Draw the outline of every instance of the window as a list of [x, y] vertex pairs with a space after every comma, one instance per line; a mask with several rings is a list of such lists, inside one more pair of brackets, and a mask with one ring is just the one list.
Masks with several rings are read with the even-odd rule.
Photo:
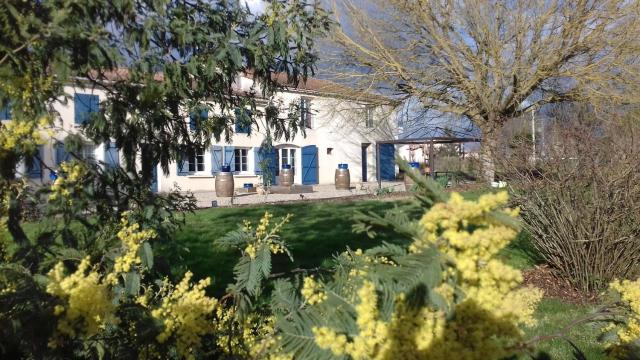
[[235, 133], [241, 133], [250, 134], [251, 130], [251, 111], [247, 109], [241, 108], [235, 108]]
[[198, 150], [194, 155], [190, 155], [188, 161], [188, 169], [189, 173], [202, 172], [206, 171], [205, 170], [204, 155], [204, 150]]
[[280, 168], [281, 168], [283, 167], [281, 166], [286, 164], [291, 165], [291, 167], [294, 171], [294, 173], [296, 173], [295, 169], [296, 149], [294, 148], [284, 148], [280, 150], [281, 152], [280, 160], [281, 160]]
[[88, 144], [84, 144], [81, 148], [78, 155], [79, 155], [81, 159], [86, 160], [94, 160], [95, 158], [95, 145]]
[[365, 109], [365, 127], [368, 128], [373, 128], [374, 124], [374, 110], [373, 106], [366, 106]]
[[234, 149], [234, 159], [235, 171], [242, 172], [246, 172], [248, 171], [248, 167], [247, 154], [248, 153], [247, 149]]
[[300, 101], [300, 109], [301, 123], [307, 128], [311, 129], [312, 127], [312, 121], [311, 104], [310, 99], [306, 98], [301, 98]]
[[74, 106], [75, 116], [74, 116], [76, 124], [83, 124], [90, 120], [93, 113], [99, 112], [99, 99], [98, 95], [77, 93], [74, 96]]

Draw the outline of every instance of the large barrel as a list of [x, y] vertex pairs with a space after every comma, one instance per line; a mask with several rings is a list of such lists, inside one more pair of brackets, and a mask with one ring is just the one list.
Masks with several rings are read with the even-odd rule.
[[350, 173], [348, 168], [348, 164], [339, 164], [335, 172], [335, 188], [338, 190], [350, 190]]
[[294, 183], [294, 174], [293, 170], [289, 164], [283, 164], [280, 173], [279, 185], [282, 186], [292, 186]]
[[233, 197], [234, 193], [234, 182], [233, 173], [230, 172], [230, 166], [222, 166], [221, 172], [216, 175], [215, 180], [215, 191], [217, 197]]
[[[414, 183], [413, 179], [412, 179], [406, 174], [405, 173], [404, 178], [405, 190], [408, 191], [413, 187]], [[420, 166], [418, 162], [410, 162], [409, 164], [410, 170], [420, 174]]]

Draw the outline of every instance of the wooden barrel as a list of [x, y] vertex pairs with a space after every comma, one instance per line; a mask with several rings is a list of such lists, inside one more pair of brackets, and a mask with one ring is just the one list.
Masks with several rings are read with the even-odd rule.
[[[405, 172], [404, 179], [404, 183], [406, 192], [407, 191], [411, 190], [413, 186], [415, 183], [411, 177], [409, 177]], [[409, 162], [410, 170], [408, 171], [413, 171], [420, 175], [419, 163], [415, 162], [411, 162], [410, 164]]]
[[290, 165], [283, 165], [283, 167], [280, 172], [280, 176], [279, 183], [280, 186], [292, 186], [294, 183], [294, 174], [293, 170]]
[[217, 197], [233, 197], [234, 193], [234, 182], [233, 173], [229, 172], [221, 172], [216, 175], [215, 180], [215, 191]]
[[339, 164], [338, 168], [335, 172], [335, 188], [338, 190], [350, 190], [350, 173], [347, 164]]

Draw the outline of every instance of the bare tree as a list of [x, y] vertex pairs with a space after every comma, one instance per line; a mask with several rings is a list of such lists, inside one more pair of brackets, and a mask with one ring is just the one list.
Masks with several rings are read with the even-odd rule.
[[626, 96], [637, 82], [637, 64], [640, 2], [636, 0], [578, 0], [574, 1], [534, 0], [496, 1], [488, 0], [372, 0], [356, 3], [351, 0], [338, 0], [333, 9], [342, 25], [334, 31], [332, 40], [336, 44], [338, 59], [332, 59], [339, 74], [352, 84], [356, 83], [364, 90], [374, 89], [403, 98], [419, 99], [423, 107], [445, 114], [469, 118], [483, 133], [481, 156], [485, 180], [492, 180], [495, 172], [495, 149], [502, 125], [509, 119], [520, 115], [534, 107], [553, 102], [605, 98], [610, 102], [624, 103], [630, 101]]

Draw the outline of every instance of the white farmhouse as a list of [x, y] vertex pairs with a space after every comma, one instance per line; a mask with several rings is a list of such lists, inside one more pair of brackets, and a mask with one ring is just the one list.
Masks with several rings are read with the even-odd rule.
[[[324, 80], [310, 79], [295, 86], [288, 86], [284, 75], [277, 79], [285, 88], [274, 96], [283, 103], [300, 102], [307, 136], [298, 134], [288, 142], [274, 140], [275, 149], [272, 153], [262, 154], [259, 149], [265, 137], [260, 128], [236, 125], [230, 143], [215, 142], [207, 149], [171, 165], [169, 173], [165, 175], [158, 166], [154, 191], [167, 191], [178, 185], [182, 190], [197, 191], [214, 191], [215, 177], [223, 165], [231, 166], [237, 188], [246, 183], [259, 184], [262, 180], [262, 172], [258, 164], [263, 156], [272, 156], [277, 164], [276, 175], [283, 164], [291, 164], [295, 174], [294, 183], [303, 185], [334, 184], [334, 172], [340, 162], [349, 164], [352, 183], [376, 181], [375, 141], [394, 139], [395, 135], [395, 114], [392, 101], [384, 97], [372, 95], [359, 95], [346, 87]], [[39, 156], [42, 163], [37, 162], [29, 168], [23, 165], [18, 173], [37, 182], [50, 182], [50, 172], [58, 168], [59, 164], [71, 157], [64, 150], [63, 144], [67, 135], [81, 131], [82, 123], [89, 120], [92, 112], [99, 111], [101, 102], [107, 98], [103, 90], [79, 86], [66, 86], [65, 92], [70, 95], [69, 99], [56, 102], [53, 107], [59, 115], [54, 133], [41, 148]], [[105, 166], [117, 166], [121, 161], [118, 149], [112, 144], [97, 144], [86, 142], [79, 156], [94, 159]], [[396, 169], [392, 155], [380, 164], [383, 180], [394, 180]], [[238, 92], [259, 88], [249, 74], [237, 77], [235, 87]], [[0, 120], [10, 120], [10, 111], [3, 109], [0, 113]], [[267, 104], [267, 98], [256, 101], [259, 108]], [[185, 123], [191, 120], [185, 113]]]

